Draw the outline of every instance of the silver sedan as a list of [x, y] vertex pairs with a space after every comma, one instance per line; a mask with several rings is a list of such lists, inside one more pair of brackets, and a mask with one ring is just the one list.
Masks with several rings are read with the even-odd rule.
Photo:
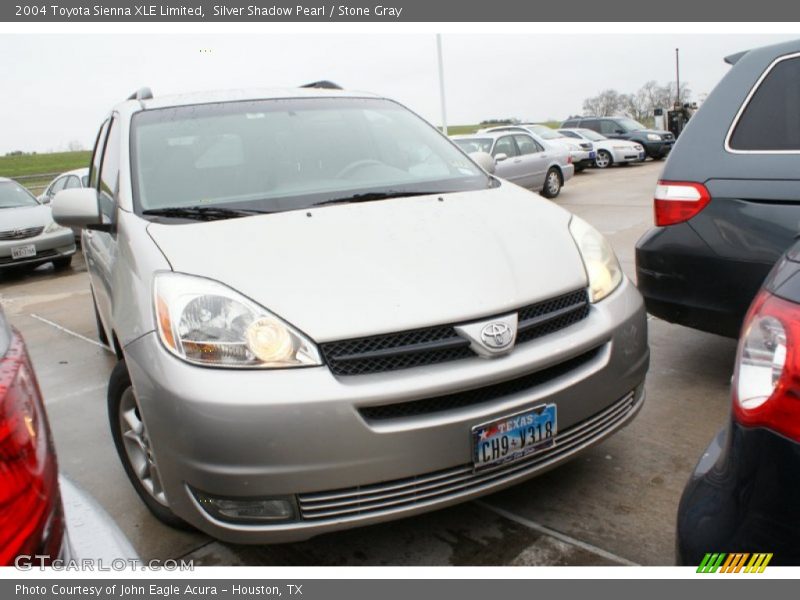
[[56, 268], [64, 268], [69, 266], [76, 249], [73, 233], [69, 228], [58, 225], [53, 220], [50, 208], [39, 203], [23, 186], [9, 179], [0, 178], [0, 269], [23, 266], [34, 266], [52, 261]]
[[479, 152], [491, 155], [495, 161], [495, 175], [526, 188], [538, 191], [546, 198], [554, 198], [559, 195], [562, 185], [574, 175], [574, 168], [568, 150], [548, 145], [544, 142], [539, 140], [532, 134], [519, 131], [501, 131], [453, 137], [453, 141], [468, 154]]

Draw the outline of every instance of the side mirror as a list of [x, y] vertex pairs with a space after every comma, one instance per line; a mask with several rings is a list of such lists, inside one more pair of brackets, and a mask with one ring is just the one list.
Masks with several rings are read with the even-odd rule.
[[489, 174], [494, 174], [495, 170], [495, 159], [488, 153], [478, 151], [480, 152], [473, 152], [469, 154], [470, 158]]
[[508, 158], [507, 154], [503, 153], [497, 153], [499, 154], [495, 155], [494, 160], [499, 163], [507, 159]]
[[88, 188], [73, 188], [58, 192], [52, 200], [51, 204], [53, 218], [60, 225], [72, 227], [90, 228], [101, 225], [102, 221], [98, 201], [97, 190]]

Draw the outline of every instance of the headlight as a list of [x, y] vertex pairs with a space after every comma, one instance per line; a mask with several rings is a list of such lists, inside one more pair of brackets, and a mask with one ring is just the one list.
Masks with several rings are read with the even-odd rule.
[[303, 334], [265, 309], [219, 282], [199, 277], [169, 272], [157, 273], [154, 280], [154, 302], [159, 335], [162, 342], [170, 352], [191, 363], [211, 366], [241, 368], [285, 368], [320, 365], [322, 361], [315, 345]]
[[646, 136], [648, 140], [653, 141], [659, 141], [661, 140], [661, 136], [657, 134], [654, 134], [650, 133]]
[[53, 233], [67, 229], [67, 228], [60, 225], [54, 221], [51, 222], [51, 223], [47, 225], [44, 231], [44, 233]]
[[579, 250], [588, 276], [590, 296], [591, 302], [598, 302], [615, 290], [622, 281], [622, 272], [617, 258], [612, 248], [603, 235], [579, 217], [573, 216], [569, 226], [570, 232]]

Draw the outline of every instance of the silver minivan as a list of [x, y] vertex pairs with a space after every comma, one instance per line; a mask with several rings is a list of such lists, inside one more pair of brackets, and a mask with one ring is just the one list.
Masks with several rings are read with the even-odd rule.
[[478, 166], [487, 155], [468, 156], [430, 124], [394, 101], [361, 93], [303, 88], [154, 97], [146, 88], [114, 108], [97, 135], [88, 188], [61, 191], [53, 201], [54, 216], [63, 224], [83, 226], [83, 244], [102, 337], [119, 357], [108, 388], [109, 421], [121, 461], [136, 491], [158, 519], [176, 526], [193, 526], [221, 539], [241, 543], [283, 542], [440, 508], [512, 485], [564, 462], [627, 424], [642, 406], [649, 355], [643, 299], [623, 273], [609, 243], [590, 225], [528, 190], [496, 178]]

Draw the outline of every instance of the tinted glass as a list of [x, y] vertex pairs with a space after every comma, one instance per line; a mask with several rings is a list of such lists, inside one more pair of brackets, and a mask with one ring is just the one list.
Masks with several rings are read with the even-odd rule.
[[740, 150], [800, 150], [800, 59], [790, 59], [778, 63], [770, 72], [758, 88], [742, 114], [731, 138], [730, 147]]
[[606, 137], [601, 134], [590, 129], [581, 129], [579, 133], [586, 138], [592, 141], [601, 141], [607, 139]]
[[573, 131], [561, 130], [561, 132], [564, 136], [577, 139], [581, 139], [580, 135]]
[[283, 99], [199, 105], [144, 111], [134, 117], [131, 133], [134, 194], [137, 211], [194, 205], [235, 207], [275, 211], [303, 208], [319, 202], [368, 193], [442, 193], [480, 189], [490, 186], [492, 181], [435, 129], [402, 106], [386, 100], [351, 98], [319, 98], [311, 99]]
[[15, 208], [29, 206], [38, 206], [39, 204], [35, 198], [24, 188], [16, 182], [10, 181], [8, 182], [0, 182], [0, 209], [5, 208]]
[[615, 120], [615, 128], [620, 128], [627, 132], [637, 131], [647, 129], [644, 125], [632, 119], [628, 118], [619, 118]]
[[618, 130], [624, 129], [614, 121], [610, 120], [599, 120], [599, 127], [600, 133], [609, 135], [610, 134], [616, 134]]
[[582, 120], [580, 124], [581, 127], [600, 132], [600, 121], [596, 119], [588, 119], [586, 120]]

